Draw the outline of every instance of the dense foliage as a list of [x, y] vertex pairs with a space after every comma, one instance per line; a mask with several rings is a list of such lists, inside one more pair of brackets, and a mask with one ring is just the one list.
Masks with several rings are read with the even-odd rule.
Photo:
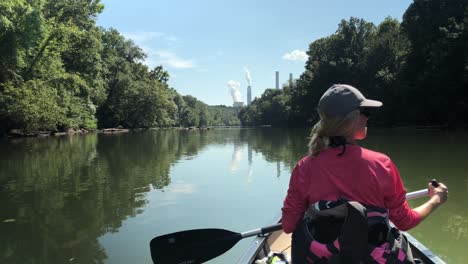
[[115, 29], [103, 29], [96, 25], [96, 18], [103, 10], [104, 6], [97, 0], [56, 1], [48, 0], [1, 0], [0, 5], [0, 134], [13, 128], [28, 130], [66, 130], [72, 128], [122, 127], [135, 128], [181, 126], [226, 125], [239, 124], [236, 111], [233, 107], [221, 108], [217, 107], [211, 108], [190, 96], [182, 96], [168, 86], [169, 73], [160, 66], [150, 69], [142, 63], [146, 55], [141, 49], [130, 40], [126, 39]]
[[292, 87], [287, 86], [279, 91], [266, 90], [263, 95], [240, 113], [241, 123], [247, 125], [309, 125], [317, 119], [315, 108], [320, 97], [326, 89], [335, 83], [347, 83], [359, 88], [366, 96], [384, 101], [384, 106], [375, 113], [376, 117], [371, 120], [375, 124], [389, 126], [412, 125], [441, 125], [456, 126], [468, 124], [468, 30], [468, 4], [466, 0], [415, 0], [406, 11], [400, 24], [396, 19], [388, 18], [377, 26], [358, 18], [342, 19], [335, 34], [311, 42], [307, 53], [309, 57], [304, 72]]

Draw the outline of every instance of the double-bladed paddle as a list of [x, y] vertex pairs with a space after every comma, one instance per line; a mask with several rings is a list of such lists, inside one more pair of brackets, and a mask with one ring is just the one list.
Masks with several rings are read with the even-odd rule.
[[[153, 238], [150, 243], [151, 256], [154, 264], [199, 264], [214, 258], [224, 253], [233, 247], [241, 239], [262, 234], [267, 234], [282, 229], [281, 223], [241, 233], [238, 233], [222, 229], [197, 229], [177, 232], [164, 235]], [[428, 190], [424, 189], [415, 192], [407, 193], [405, 198], [408, 200], [414, 199], [428, 195]], [[438, 187], [436, 180], [432, 181], [433, 186]]]

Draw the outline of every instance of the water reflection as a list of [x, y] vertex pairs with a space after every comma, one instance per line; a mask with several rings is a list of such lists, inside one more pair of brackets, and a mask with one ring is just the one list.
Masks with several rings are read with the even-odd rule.
[[252, 153], [253, 151], [249, 144], [248, 149], [248, 172], [247, 181], [249, 184], [252, 180], [253, 168]]
[[16, 219], [16, 222], [0, 223], [0, 233], [2, 238], [0, 242], [0, 263], [63, 263], [73, 259], [78, 253], [84, 262], [93, 263], [101, 263], [106, 257], [104, 250], [97, 242], [95, 238], [108, 230], [117, 230], [121, 219], [107, 217], [103, 209], [112, 200], [107, 197], [109, 193], [104, 186], [108, 179], [105, 173], [95, 174], [96, 168], [93, 164], [97, 157], [96, 143], [97, 139], [96, 135], [79, 138], [73, 137], [50, 140], [42, 139], [2, 142], [0, 156], [0, 181], [1, 187], [0, 196], [1, 204], [0, 219]]
[[451, 215], [447, 221], [447, 225], [443, 226], [442, 229], [443, 231], [451, 233], [453, 239], [464, 241], [462, 240], [468, 241], [468, 219], [463, 218], [463, 216], [459, 215]]
[[[192, 200], [198, 199], [203, 203], [204, 197], [213, 197], [200, 190], [196, 182], [172, 182], [170, 172], [179, 163], [196, 158], [204, 151], [212, 151], [217, 146], [233, 150], [225, 170], [232, 173], [246, 173], [248, 185], [260, 177], [263, 169], [263, 160], [276, 168], [276, 178], [291, 170], [298, 160], [307, 153], [307, 129], [270, 129], [221, 129], [199, 131], [158, 130], [116, 135], [106, 135], [96, 134], [58, 138], [26, 139], [0, 142], [0, 263], [105, 263], [109, 253], [97, 241], [105, 234], [120, 232], [125, 221], [143, 213], [149, 208], [148, 196], [158, 190], [162, 191], [169, 190], [176, 200], [182, 194]], [[468, 143], [468, 136], [461, 132], [443, 133], [439, 132], [370, 130], [368, 140], [362, 142], [365, 146], [388, 154], [395, 162], [409, 191], [422, 188], [427, 179], [436, 178], [446, 182], [450, 188], [450, 201], [428, 220], [412, 232], [415, 236], [449, 262], [461, 263], [468, 240], [468, 214], [465, 196], [468, 191], [468, 178], [464, 150]], [[167, 197], [155, 201], [167, 204]], [[199, 166], [214, 166], [207, 163]], [[196, 170], [192, 175], [201, 175]], [[262, 162], [254, 163], [261, 158]], [[153, 209], [159, 205], [153, 204]]]
[[[203, 137], [190, 137], [186, 134], [170, 130], [151, 133], [111, 135], [92, 135], [42, 139], [27, 139], [1, 142], [0, 161], [1, 206], [0, 217], [0, 263], [64, 263], [70, 261], [77, 263], [103, 263], [106, 258], [106, 253], [97, 241], [98, 237], [109, 232], [118, 232], [124, 220], [142, 212], [146, 203], [145, 194], [153, 188], [160, 189], [170, 185], [169, 168], [183, 155], [194, 156], [203, 144]], [[190, 188], [183, 186], [178, 191], [191, 192]]]
[[235, 143], [234, 148], [231, 161], [229, 166], [229, 170], [232, 172], [234, 172], [238, 170], [242, 159], [242, 146]]

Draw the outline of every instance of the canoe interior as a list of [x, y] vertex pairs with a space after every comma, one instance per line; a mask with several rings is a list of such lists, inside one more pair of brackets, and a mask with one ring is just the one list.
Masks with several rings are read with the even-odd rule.
[[[291, 256], [291, 235], [283, 233], [281, 230], [272, 233], [266, 236], [257, 236], [244, 253], [239, 260], [237, 264], [251, 264], [255, 263], [255, 260], [264, 258], [270, 251], [277, 252], [285, 252], [289, 256]], [[412, 249], [413, 257], [422, 261], [416, 263], [433, 264], [444, 264], [446, 263], [433, 253], [421, 243], [408, 233], [403, 232], [407, 239]]]

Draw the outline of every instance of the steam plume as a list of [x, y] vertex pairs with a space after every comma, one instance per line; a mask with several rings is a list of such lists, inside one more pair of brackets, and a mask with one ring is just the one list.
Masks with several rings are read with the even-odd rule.
[[248, 86], [251, 86], [251, 79], [250, 72], [248, 68], [244, 67], [246, 73], [246, 77], [248, 84]]
[[231, 94], [234, 103], [235, 102], [241, 102], [241, 94], [239, 89], [241, 84], [233, 80], [229, 80], [227, 83], [227, 85]]

